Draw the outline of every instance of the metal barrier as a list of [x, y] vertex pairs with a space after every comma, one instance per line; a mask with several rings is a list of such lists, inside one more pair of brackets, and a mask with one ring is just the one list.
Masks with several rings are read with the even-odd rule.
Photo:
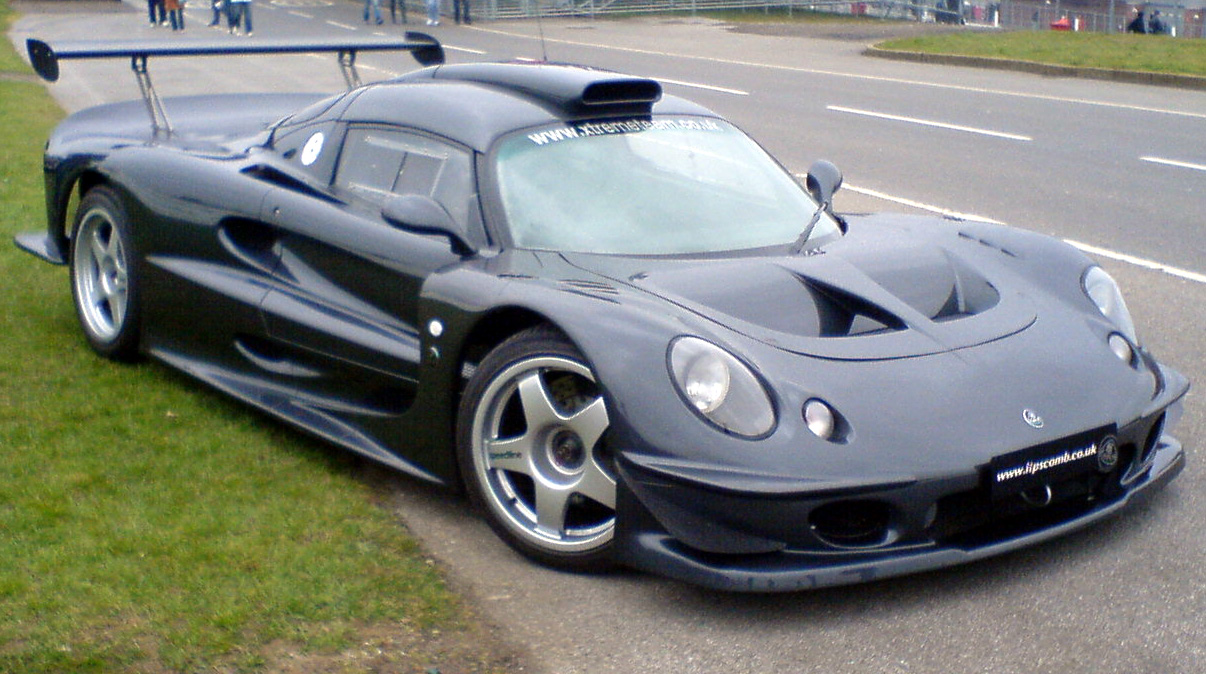
[[[1112, 13], [1087, 10], [1044, 2], [973, 0], [932, 0], [917, 2], [909, 0], [824, 0], [817, 2], [794, 0], [474, 0], [473, 13], [487, 19], [497, 19], [572, 16], [592, 17], [602, 15], [664, 13], [696, 15], [719, 10], [739, 10], [783, 13], [790, 16], [797, 12], [822, 12], [892, 19], [959, 24], [965, 23], [1014, 29], [1050, 30], [1053, 23], [1066, 18], [1070, 30], [1112, 33], [1123, 32], [1135, 14], [1136, 7], [1120, 0]], [[1167, 34], [1172, 36], [1203, 38], [1206, 9], [1188, 9], [1171, 4], [1159, 6]], [[442, 0], [443, 4], [451, 5], [451, 0]]]

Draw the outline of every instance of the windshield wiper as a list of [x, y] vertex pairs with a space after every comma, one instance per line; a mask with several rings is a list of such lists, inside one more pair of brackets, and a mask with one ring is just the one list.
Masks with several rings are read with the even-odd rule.
[[818, 223], [826, 208], [824, 204], [820, 204], [814, 212], [805, 228], [797, 238], [790, 246], [790, 253], [794, 255], [800, 253], [806, 244], [812, 232]]

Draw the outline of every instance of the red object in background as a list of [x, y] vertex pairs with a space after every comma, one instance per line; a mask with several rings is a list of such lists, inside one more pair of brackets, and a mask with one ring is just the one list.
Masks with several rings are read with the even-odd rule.
[[1063, 31], [1071, 31], [1071, 22], [1067, 17], [1063, 17], [1050, 23], [1050, 27], [1052, 30]]

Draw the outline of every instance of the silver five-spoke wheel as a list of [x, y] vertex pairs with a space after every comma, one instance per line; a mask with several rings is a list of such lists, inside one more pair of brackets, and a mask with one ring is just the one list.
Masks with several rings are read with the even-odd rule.
[[78, 209], [72, 240], [70, 261], [73, 295], [81, 325], [90, 344], [101, 354], [113, 358], [121, 359], [133, 356], [137, 345], [137, 302], [135, 278], [131, 270], [131, 252], [129, 244], [128, 220], [115, 194], [109, 188], [99, 187], [87, 192]]
[[615, 525], [616, 484], [606, 443], [609, 421], [607, 408], [591, 370], [571, 343], [550, 330], [538, 329], [521, 333], [492, 352], [480, 365], [466, 392], [461, 408], [461, 458], [470, 494], [484, 507], [494, 530], [520, 551], [551, 565], [582, 569], [606, 566]]

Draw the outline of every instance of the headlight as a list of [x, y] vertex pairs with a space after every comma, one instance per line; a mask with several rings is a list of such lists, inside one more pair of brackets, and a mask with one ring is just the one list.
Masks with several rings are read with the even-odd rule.
[[1081, 282], [1085, 293], [1095, 304], [1104, 316], [1112, 322], [1118, 328], [1119, 332], [1133, 344], [1138, 344], [1136, 333], [1133, 322], [1118, 285], [1111, 276], [1100, 267], [1093, 266], [1086, 271]]
[[769, 395], [759, 379], [741, 362], [726, 351], [704, 340], [693, 337], [679, 337], [671, 343], [669, 355], [669, 364], [671, 376], [684, 400], [697, 412], [710, 422], [726, 432], [748, 437], [762, 436], [770, 432], [775, 425], [775, 414]]

